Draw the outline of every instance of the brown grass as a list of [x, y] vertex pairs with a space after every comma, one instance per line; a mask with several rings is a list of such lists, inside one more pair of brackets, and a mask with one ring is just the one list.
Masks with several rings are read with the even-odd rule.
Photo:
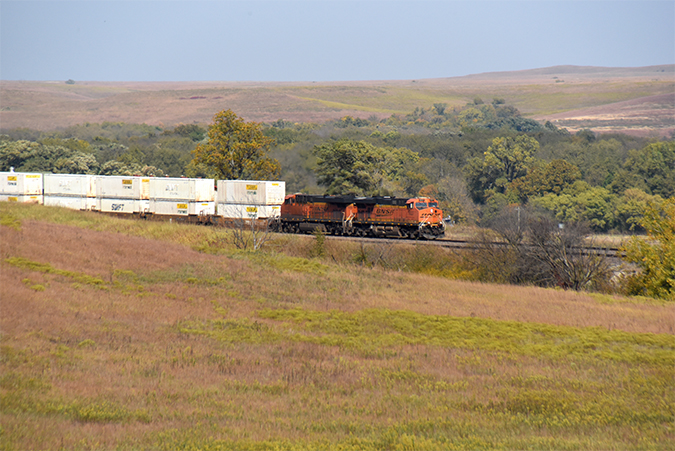
[[[113, 220], [107, 225], [126, 231], [117, 233], [24, 219], [19, 230], [0, 225], [1, 376], [0, 441], [5, 449], [219, 448], [234, 442], [232, 449], [305, 441], [310, 450], [358, 439], [365, 449], [403, 449], [411, 437], [427, 449], [491, 447], [606, 448], [637, 448], [646, 433], [657, 450], [673, 442], [672, 428], [655, 431], [632, 425], [555, 427], [553, 415], [527, 417], [534, 421], [548, 421], [545, 426], [527, 425], [516, 412], [526, 396], [571, 396], [594, 401], [601, 391], [616, 411], [642, 410], [659, 395], [671, 400], [673, 388], [652, 383], [637, 392], [635, 365], [608, 361], [593, 362], [581, 356], [572, 359], [427, 345], [398, 345], [363, 351], [302, 341], [218, 340], [208, 335], [220, 320], [226, 328], [275, 328], [278, 323], [259, 316], [260, 309], [301, 309], [311, 311], [359, 312], [374, 309], [415, 312], [432, 317], [459, 317], [618, 330], [634, 333], [673, 334], [673, 306], [561, 291], [454, 281], [437, 277], [328, 263], [337, 252], [352, 252], [344, 245], [328, 241], [324, 263], [299, 270], [283, 269], [284, 260], [274, 261], [248, 254], [210, 255], [173, 242], [132, 236], [150, 225]], [[50, 265], [54, 268], [103, 279], [103, 286], [75, 282], [71, 276], [22, 268], [7, 262], [12, 256]], [[311, 249], [313, 237], [278, 237], [278, 248]], [[658, 368], [643, 364], [638, 377], [666, 380]], [[203, 228], [182, 225], [186, 234], [208, 232]], [[200, 333], [188, 333], [189, 324], [204, 325]]]
[[171, 127], [178, 124], [209, 124], [217, 111], [231, 109], [247, 120], [270, 122], [280, 119], [298, 122], [322, 122], [350, 115], [354, 117], [388, 117], [394, 113], [409, 113], [417, 107], [430, 108], [436, 103], [445, 103], [450, 107], [463, 105], [479, 97], [488, 103], [495, 97], [503, 98], [526, 115], [539, 120], [557, 120], [561, 126], [576, 128], [596, 128], [600, 131], [624, 131], [665, 136], [674, 128], [671, 97], [675, 84], [673, 65], [639, 68], [595, 68], [562, 66], [536, 70], [483, 74], [473, 76], [422, 80], [325, 82], [320, 83], [168, 82], [109, 82], [79, 81], [72, 86], [60, 82], [32, 82], [0, 81], [2, 104], [0, 119], [3, 129], [22, 127], [48, 131], [76, 124], [110, 122], [143, 123]]

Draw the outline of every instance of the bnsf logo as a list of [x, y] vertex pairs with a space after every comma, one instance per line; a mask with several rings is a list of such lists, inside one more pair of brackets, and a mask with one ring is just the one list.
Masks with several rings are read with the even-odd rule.
[[124, 207], [125, 204], [117, 204], [115, 203], [111, 205], [111, 211], [123, 211]]
[[389, 216], [393, 214], [395, 210], [392, 208], [377, 208], [375, 211], [375, 215], [378, 216]]

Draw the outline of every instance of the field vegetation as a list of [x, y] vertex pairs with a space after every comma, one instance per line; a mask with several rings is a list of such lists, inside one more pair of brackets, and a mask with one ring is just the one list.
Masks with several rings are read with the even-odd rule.
[[339, 241], [319, 236], [276, 236], [258, 253], [237, 250], [227, 229], [129, 220], [42, 206], [1, 203], [0, 208], [0, 280], [2, 306], [0, 348], [0, 441], [2, 449], [33, 449], [372, 450], [524, 449], [645, 450], [671, 449], [675, 440], [675, 317], [672, 301], [641, 297], [624, 297], [454, 280], [437, 262], [456, 258], [418, 243], [390, 246]]

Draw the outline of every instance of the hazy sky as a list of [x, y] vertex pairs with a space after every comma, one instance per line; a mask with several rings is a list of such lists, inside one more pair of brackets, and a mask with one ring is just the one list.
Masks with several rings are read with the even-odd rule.
[[559, 65], [630, 67], [675, 63], [675, 1], [551, 0], [525, 1], [502, 0], [442, 1], [409, 0], [203, 1], [62, 1], [0, 0], [0, 80], [157, 81], [329, 81], [414, 79], [458, 76], [486, 72], [529, 69]]

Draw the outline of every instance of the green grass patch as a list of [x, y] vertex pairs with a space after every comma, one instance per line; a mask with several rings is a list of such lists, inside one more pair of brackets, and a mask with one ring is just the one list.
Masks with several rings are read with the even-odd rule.
[[[53, 274], [71, 279], [78, 283], [90, 285], [101, 288], [105, 287], [105, 282], [100, 278], [77, 272], [64, 270], [55, 268], [50, 264], [37, 262], [26, 259], [22, 257], [10, 257], [3, 260], [8, 264], [15, 267], [32, 271], [50, 274]], [[32, 286], [30, 287], [37, 291], [44, 291], [44, 287], [40, 288], [36, 286]]]
[[582, 328], [486, 319], [428, 315], [407, 311], [395, 311], [383, 309], [372, 309], [353, 312], [332, 311], [323, 312], [300, 309], [264, 309], [257, 312], [259, 318], [273, 321], [262, 323], [248, 319], [242, 320], [225, 319], [201, 322], [183, 322], [180, 327], [182, 333], [201, 334], [226, 342], [272, 343], [282, 341], [299, 341], [343, 348], [367, 355], [394, 347], [421, 345], [496, 352], [539, 357], [581, 359], [598, 359], [635, 364], [650, 364], [660, 366], [675, 366], [675, 337], [666, 334], [632, 333], [595, 327]]
[[13, 215], [0, 210], [0, 225], [9, 227], [14, 229], [18, 231], [21, 229], [21, 221]]

